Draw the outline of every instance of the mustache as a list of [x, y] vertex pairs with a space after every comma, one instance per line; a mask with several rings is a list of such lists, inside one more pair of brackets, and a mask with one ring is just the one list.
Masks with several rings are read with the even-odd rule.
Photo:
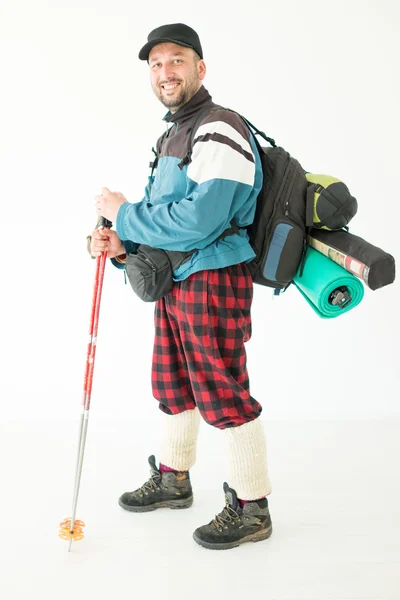
[[182, 80], [177, 79], [173, 78], [175, 79], [170, 79], [159, 82], [160, 87], [162, 85], [176, 83], [181, 83]]

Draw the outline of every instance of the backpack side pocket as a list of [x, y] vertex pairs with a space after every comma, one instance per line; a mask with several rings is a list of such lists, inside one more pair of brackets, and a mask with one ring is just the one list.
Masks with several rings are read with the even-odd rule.
[[297, 271], [300, 263], [303, 251], [305, 238], [304, 231], [299, 225], [287, 218], [279, 218], [274, 223], [271, 229], [271, 234], [263, 251], [263, 257], [261, 262], [259, 271], [264, 279], [261, 283], [280, 289], [284, 288], [291, 282]]

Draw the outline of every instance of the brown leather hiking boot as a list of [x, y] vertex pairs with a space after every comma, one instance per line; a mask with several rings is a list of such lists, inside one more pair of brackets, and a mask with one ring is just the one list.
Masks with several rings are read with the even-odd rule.
[[119, 499], [119, 504], [123, 509], [134, 512], [146, 512], [154, 510], [161, 507], [168, 507], [172, 509], [181, 509], [190, 507], [193, 502], [193, 496], [189, 473], [187, 472], [160, 472], [155, 463], [155, 456], [153, 455], [148, 459], [151, 470], [151, 478], [139, 488], [132, 492], [125, 492]]
[[267, 499], [251, 502], [247, 502], [242, 509], [239, 504], [235, 490], [229, 487], [225, 482], [223, 487], [225, 494], [226, 505], [222, 512], [217, 515], [210, 523], [199, 528], [194, 532], [193, 536], [196, 542], [206, 548], [211, 549], [230, 549], [249, 541], [257, 542], [269, 538], [272, 533], [272, 526]]

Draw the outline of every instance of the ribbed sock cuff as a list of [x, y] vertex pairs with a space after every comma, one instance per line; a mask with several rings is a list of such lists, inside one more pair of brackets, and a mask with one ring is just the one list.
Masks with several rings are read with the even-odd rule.
[[267, 455], [265, 437], [262, 422], [259, 417], [240, 426], [228, 428], [223, 430], [228, 448], [229, 485], [236, 491], [238, 498], [250, 500], [258, 499], [266, 496], [271, 493], [271, 486], [268, 474], [267, 465]]
[[163, 414], [163, 436], [160, 454], [160, 463], [167, 466], [176, 471], [187, 471], [195, 464], [197, 442], [200, 420], [200, 414], [196, 407], [194, 410], [185, 411], [176, 415], [171, 415]]

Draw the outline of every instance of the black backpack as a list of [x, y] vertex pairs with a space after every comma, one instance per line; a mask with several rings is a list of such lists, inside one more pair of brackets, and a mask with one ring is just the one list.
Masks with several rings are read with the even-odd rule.
[[[298, 271], [302, 274], [308, 246], [309, 234], [313, 228], [333, 230], [345, 228], [357, 211], [357, 201], [350, 193], [346, 185], [338, 179], [325, 175], [313, 175], [304, 170], [298, 161], [263, 132], [259, 130], [241, 115], [239, 115], [249, 129], [256, 143], [261, 159], [263, 174], [263, 184], [257, 199], [256, 211], [253, 223], [247, 227], [251, 245], [256, 255], [248, 265], [255, 283], [274, 288], [276, 295], [287, 288]], [[216, 104], [199, 115], [192, 130], [187, 153], [178, 166], [182, 169], [185, 164], [190, 164], [193, 145], [198, 127], [203, 119], [212, 112], [224, 108]], [[272, 147], [261, 147], [256, 135], [261, 136]]]

